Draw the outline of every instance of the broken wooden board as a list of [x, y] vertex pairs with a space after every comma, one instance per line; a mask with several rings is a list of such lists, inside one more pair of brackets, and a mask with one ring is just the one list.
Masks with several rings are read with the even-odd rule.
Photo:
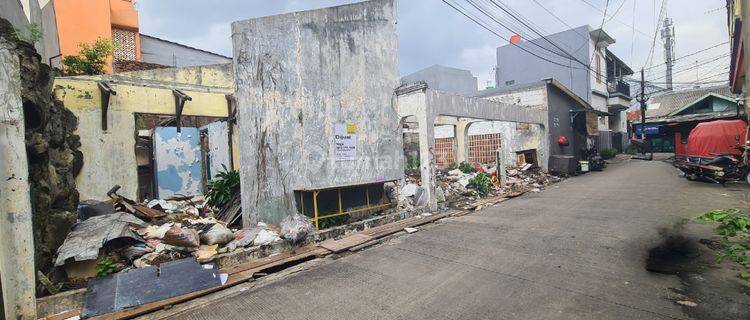
[[368, 235], [360, 233], [355, 233], [346, 236], [338, 240], [331, 239], [321, 242], [319, 245], [324, 248], [335, 253], [339, 253], [372, 240], [375, 239]]
[[164, 212], [141, 205], [135, 204], [137, 205], [132, 205], [132, 206], [134, 210], [134, 214], [140, 217], [154, 219], [161, 218], [166, 216], [168, 215]]

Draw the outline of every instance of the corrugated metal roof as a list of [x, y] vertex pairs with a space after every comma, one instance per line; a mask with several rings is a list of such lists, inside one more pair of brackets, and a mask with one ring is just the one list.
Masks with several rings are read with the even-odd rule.
[[712, 93], [727, 97], [731, 99], [733, 96], [728, 86], [716, 86], [718, 87], [701, 88], [682, 91], [678, 91], [652, 96], [648, 103], [648, 108], [646, 112], [646, 119], [664, 117], [672, 112], [692, 103], [708, 94]]

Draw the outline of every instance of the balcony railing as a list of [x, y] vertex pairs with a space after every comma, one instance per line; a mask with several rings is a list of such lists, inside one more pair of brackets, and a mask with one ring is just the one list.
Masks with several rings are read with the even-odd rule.
[[613, 80], [608, 82], [608, 93], [613, 94], [622, 94], [626, 96], [630, 97], [630, 86], [627, 82], [620, 80]]

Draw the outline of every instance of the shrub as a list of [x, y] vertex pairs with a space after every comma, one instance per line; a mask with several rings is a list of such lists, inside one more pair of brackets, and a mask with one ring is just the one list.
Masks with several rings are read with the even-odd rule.
[[716, 258], [717, 264], [728, 258], [741, 265], [745, 266], [745, 270], [740, 272], [740, 276], [750, 284], [750, 244], [750, 214], [745, 213], [738, 209], [723, 209], [721, 210], [713, 210], [693, 219], [706, 222], [718, 222], [719, 224], [714, 230], [715, 234], [721, 237], [721, 242], [724, 247], [723, 252], [719, 253]]
[[483, 172], [480, 172], [473, 178], [469, 180], [468, 187], [474, 189], [481, 195], [487, 195], [489, 192], [491, 184], [490, 178]]
[[475, 170], [473, 166], [469, 163], [464, 161], [463, 163], [462, 161], [458, 167], [463, 173], [470, 173], [475, 172]]
[[407, 160], [406, 169], [411, 170], [415, 170], [419, 169], [420, 165], [420, 161], [419, 156], [412, 156]]
[[91, 45], [84, 43], [79, 44], [80, 55], [73, 55], [65, 56], [62, 62], [66, 75], [96, 75], [105, 73], [105, 69], [107, 58], [113, 55], [115, 49], [115, 45], [111, 40], [99, 38]]
[[615, 157], [618, 153], [619, 152], [615, 149], [603, 149], [600, 153], [603, 159], [611, 159]]
[[117, 266], [115, 262], [111, 259], [107, 257], [108, 258], [102, 258], [96, 261], [96, 269], [97, 277], [105, 277], [115, 272], [117, 268]]
[[237, 193], [240, 189], [240, 176], [237, 170], [229, 170], [222, 164], [223, 171], [219, 172], [215, 178], [207, 182], [207, 187], [208, 191], [206, 194], [207, 203], [211, 206], [216, 207], [222, 207], [231, 200], [235, 193]]

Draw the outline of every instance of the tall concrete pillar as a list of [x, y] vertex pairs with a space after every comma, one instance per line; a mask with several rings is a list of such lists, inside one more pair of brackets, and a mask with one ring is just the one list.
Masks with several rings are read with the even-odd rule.
[[0, 226], [0, 280], [2, 284], [2, 294], [4, 305], [5, 319], [36, 319], [35, 287], [33, 231], [28, 179], [28, 165], [25, 144], [23, 107], [21, 97], [20, 66], [18, 57], [11, 49], [11, 45], [0, 38], [0, 111], [0, 166]]
[[471, 124], [472, 120], [461, 118], [458, 122], [455, 127], [456, 147], [456, 157], [458, 163], [468, 161], [468, 147], [467, 143], [468, 131], [468, 126]]
[[420, 169], [422, 186], [427, 195], [429, 211], [433, 211], [437, 210], [437, 200], [435, 196], [434, 157], [435, 141], [434, 126], [435, 120], [433, 116], [428, 114], [417, 116], [419, 125], [418, 129], [419, 133], [420, 161]]

